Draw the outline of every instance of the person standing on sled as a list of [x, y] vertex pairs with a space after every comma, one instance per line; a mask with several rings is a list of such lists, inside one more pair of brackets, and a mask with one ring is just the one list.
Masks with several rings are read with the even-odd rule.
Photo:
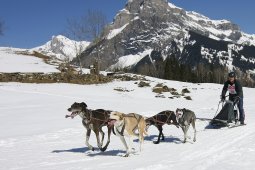
[[223, 87], [221, 96], [221, 100], [224, 101], [226, 97], [225, 97], [227, 90], [229, 93], [229, 100], [233, 102], [234, 102], [235, 105], [236, 103], [239, 111], [239, 120], [242, 125], [244, 124], [245, 116], [244, 110], [243, 107], [243, 91], [241, 83], [236, 79], [236, 75], [235, 72], [230, 72], [228, 75], [228, 80], [224, 83], [224, 87]]

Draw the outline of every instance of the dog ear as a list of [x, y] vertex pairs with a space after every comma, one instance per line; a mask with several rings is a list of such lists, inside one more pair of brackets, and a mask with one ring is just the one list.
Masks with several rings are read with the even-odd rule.
[[81, 103], [83, 107], [87, 108], [87, 107], [86, 103], [83, 102]]

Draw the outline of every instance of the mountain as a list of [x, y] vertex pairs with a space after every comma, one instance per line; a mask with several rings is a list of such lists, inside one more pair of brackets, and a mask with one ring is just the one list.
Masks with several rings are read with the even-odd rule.
[[60, 60], [64, 60], [68, 59], [69, 61], [76, 57], [76, 54], [80, 52], [85, 50], [86, 48], [90, 43], [91, 42], [82, 41], [78, 42], [78, 41], [71, 40], [66, 37], [62, 35], [57, 35], [59, 36], [53, 36], [52, 39], [45, 44], [41, 46], [31, 49], [32, 51], [36, 51], [45, 55], [56, 58]]
[[85, 48], [91, 43], [84, 41], [79, 42], [77, 41], [71, 40], [61, 35], [53, 36], [51, 40], [44, 45], [30, 49], [24, 49], [8, 47], [0, 47], [0, 72], [6, 73], [15, 72], [60, 72], [55, 68], [61, 63], [66, 59], [71, 60], [75, 57], [77, 52], [85, 51]]
[[[255, 35], [250, 35], [241, 31], [238, 25], [226, 20], [213, 20], [201, 14], [191, 11], [187, 11], [172, 4], [165, 0], [129, 0], [126, 5], [115, 17], [113, 22], [106, 27], [96, 43], [92, 43], [81, 55], [82, 64], [88, 66], [94, 62], [95, 58], [100, 59], [101, 63], [101, 69], [126, 69], [131, 71], [138, 70], [146, 70], [148, 65], [155, 68], [155, 61], [164, 64], [159, 67], [165, 71], [165, 61], [171, 56], [176, 58], [180, 64], [188, 65], [193, 71], [200, 64], [207, 66], [227, 68], [230, 70], [238, 70], [243, 73], [255, 74]], [[151, 57], [152, 52], [158, 56]], [[77, 63], [77, 59], [74, 59], [73, 63]]]

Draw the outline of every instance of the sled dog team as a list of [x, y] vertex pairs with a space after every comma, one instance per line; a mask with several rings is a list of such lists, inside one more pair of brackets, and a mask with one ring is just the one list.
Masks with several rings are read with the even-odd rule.
[[[91, 132], [91, 130], [95, 132], [98, 147], [101, 151], [105, 151], [110, 143], [110, 137], [112, 132], [119, 137], [124, 146], [126, 150], [126, 154], [123, 156], [128, 157], [132, 151], [132, 141], [133, 143], [132, 137], [138, 137], [140, 146], [140, 152], [142, 148], [142, 144], [144, 140], [144, 136], [147, 135], [147, 130], [150, 125], [154, 125], [159, 131], [158, 139], [153, 143], [158, 144], [160, 141], [160, 139], [164, 140], [163, 128], [161, 127], [165, 124], [170, 125], [174, 125], [181, 128], [184, 134], [184, 144], [187, 139], [187, 132], [191, 124], [194, 130], [194, 134], [193, 141], [196, 142], [196, 131], [195, 124], [196, 118], [195, 113], [187, 109], [177, 109], [176, 112], [170, 111], [169, 110], [163, 111], [151, 117], [146, 118], [141, 115], [134, 113], [125, 114], [120, 112], [101, 109], [94, 110], [88, 109], [86, 103], [78, 103], [74, 102], [68, 110], [71, 114], [66, 116], [66, 118], [70, 117], [73, 118], [78, 115], [82, 118], [82, 125], [87, 129], [86, 136], [86, 144], [89, 149], [93, 151], [94, 147], [89, 144], [89, 140]], [[101, 128], [106, 126], [108, 131], [108, 138], [104, 147], [103, 144], [105, 134]], [[129, 138], [129, 143], [126, 142], [124, 136]], [[100, 140], [99, 132], [102, 135]]]

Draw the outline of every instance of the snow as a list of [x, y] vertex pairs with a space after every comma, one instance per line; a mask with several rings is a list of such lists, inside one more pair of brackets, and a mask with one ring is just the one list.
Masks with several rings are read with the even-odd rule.
[[[254, 130], [255, 116], [253, 113], [255, 109], [254, 100], [255, 88], [244, 88], [244, 102], [247, 126], [229, 129], [205, 129], [208, 122], [198, 120], [196, 124], [197, 128], [197, 142], [193, 143], [190, 139], [186, 144], [182, 144], [183, 136], [182, 131], [174, 126], [164, 126], [164, 132], [166, 140], [157, 145], [153, 144], [152, 141], [157, 139], [158, 131], [155, 127], [150, 127], [148, 132], [149, 136], [145, 138], [142, 152], [139, 151], [127, 158], [123, 158], [124, 148], [119, 138], [113, 135], [111, 137], [111, 142], [107, 150], [103, 153], [99, 151], [89, 151], [85, 145], [85, 131], [81, 124], [81, 120], [78, 116], [74, 119], [65, 119], [66, 109], [74, 102], [79, 102], [83, 101], [87, 103], [88, 107], [93, 109], [100, 108], [109, 109], [124, 112], [124, 113], [135, 112], [146, 116], [150, 116], [167, 109], [172, 110], [185, 107], [194, 111], [198, 117], [212, 118], [216, 112], [222, 85], [214, 84], [195, 84], [163, 80], [147, 77], [151, 82], [151, 87], [143, 88], [138, 88], [134, 81], [123, 82], [119, 81], [115, 81], [111, 83], [96, 85], [54, 84], [32, 84], [10, 83], [0, 83], [0, 122], [1, 126], [0, 131], [0, 159], [1, 169], [47, 170], [66, 169], [84, 170], [95, 169], [99, 170], [104, 169], [120, 169], [127, 170], [131, 169], [142, 170], [150, 169], [159, 170], [177, 169], [180, 170], [192, 169], [197, 170], [223, 170], [238, 169], [247, 170], [254, 169], [255, 146], [254, 142], [255, 138], [255, 128]], [[152, 92], [152, 88], [159, 82], [164, 83], [170, 87], [175, 88], [180, 92], [184, 88], [188, 88], [191, 92], [189, 95], [194, 99], [190, 101], [183, 98], [169, 99], [170, 93], [163, 93], [167, 98], [155, 98], [156, 94]], [[128, 92], [119, 92], [112, 90], [117, 87], [122, 87], [134, 91]], [[90, 143], [96, 147], [96, 141], [94, 133], [92, 133]], [[138, 150], [138, 143], [136, 139], [133, 146]], [[192, 136], [192, 130], [190, 130], [188, 135]]]
[[209, 34], [209, 38], [216, 40], [220, 41], [219, 40], [221, 39], [212, 34]]
[[0, 47], [0, 72], [8, 73], [15, 72], [42, 72], [46, 73], [53, 72], [59, 72], [59, 70], [57, 70], [55, 66], [47, 64], [43, 61], [43, 59], [35, 57], [35, 56], [26, 55], [16, 54], [18, 52], [24, 52], [24, 50], [20, 49], [10, 48], [4, 47]]
[[136, 20], [140, 19], [139, 15], [138, 17], [137, 15], [133, 20], [133, 21]]
[[123, 13], [129, 13], [127, 14], [131, 13], [126, 9], [125, 8], [121, 10], [120, 10], [118, 14]]
[[171, 3], [168, 3], [169, 7], [172, 8], [183, 9], [179, 7], [178, 7]]
[[194, 20], [198, 21], [201, 20], [202, 20], [209, 23], [210, 22], [211, 22], [215, 25], [217, 26], [218, 25], [225, 23], [230, 23], [230, 21], [224, 19], [222, 20], [213, 20], [205, 16], [194, 11], [187, 11], [186, 14]]
[[59, 36], [53, 36], [51, 40], [44, 45], [31, 49], [31, 51], [36, 51], [44, 54], [48, 56], [54, 57], [60, 60], [66, 60], [66, 59], [70, 61], [78, 55], [76, 54], [78, 54], [85, 50], [86, 48], [90, 43], [91, 42], [83, 41], [77, 41], [71, 40], [68, 38], [62, 35], [57, 35]]
[[186, 14], [192, 18], [194, 20], [198, 21], [202, 19], [205, 20], [211, 20], [209, 18], [205, 16], [194, 11], [187, 11]]
[[111, 30], [107, 37], [107, 39], [111, 39], [117, 35], [123, 31], [121, 30], [124, 30], [128, 24], [129, 23], [126, 24], [121, 27], [120, 28]]
[[152, 52], [152, 49], [148, 49], [141, 53], [139, 53], [135, 55], [130, 54], [130, 55], [123, 56], [119, 58], [117, 63], [111, 66], [110, 66], [109, 70], [120, 69], [129, 67], [135, 65], [137, 63], [143, 58]]
[[240, 39], [238, 41], [239, 44], [246, 44], [255, 46], [255, 35], [253, 35], [255, 34], [251, 35], [245, 33], [241, 33], [242, 35]]
[[[221, 39], [222, 35], [223, 35], [227, 36], [222, 40], [229, 41], [234, 41], [229, 38], [232, 33], [237, 30], [233, 30], [229, 29], [230, 30], [219, 29], [221, 24], [231, 24], [231, 22], [227, 20], [223, 19], [224, 20], [214, 20], [207, 17], [203, 15], [193, 11], [187, 11], [186, 14], [189, 18], [190, 16], [189, 20], [185, 20], [186, 24], [192, 28], [198, 28], [201, 30], [203, 30], [210, 33], [209, 36], [211, 38], [217, 40]], [[242, 35], [240, 39], [236, 42], [239, 44], [246, 44], [255, 45], [255, 36], [253, 35], [247, 34], [239, 30], [236, 31], [240, 31]], [[174, 8], [174, 5], [168, 5], [172, 8]], [[203, 24], [198, 24], [198, 22], [205, 23]]]

